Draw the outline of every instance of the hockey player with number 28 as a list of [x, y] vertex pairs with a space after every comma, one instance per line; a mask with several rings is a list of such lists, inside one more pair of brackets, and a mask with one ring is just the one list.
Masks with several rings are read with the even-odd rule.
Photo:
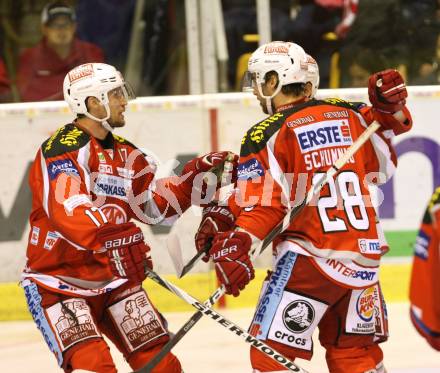
[[[243, 137], [238, 170], [238, 190], [234, 198], [229, 198], [229, 207], [235, 219], [225, 213], [206, 211], [196, 236], [197, 248], [202, 249], [205, 240], [214, 239], [209, 254], [215, 265], [218, 280], [226, 287], [227, 293], [237, 296], [255, 275], [248, 253], [287, 215], [289, 200], [291, 205], [304, 200], [305, 194], [374, 120], [382, 125], [344, 166], [322, 189], [319, 196], [303, 209], [274, 241], [274, 266], [264, 283], [250, 329], [251, 333], [287, 357], [311, 359], [313, 352], [312, 334], [318, 326], [320, 343], [325, 347], [328, 368], [331, 373], [385, 372], [382, 352], [378, 343], [387, 339], [387, 320], [378, 280], [380, 259], [384, 248], [375, 210], [371, 202], [367, 183], [381, 184], [391, 177], [396, 165], [396, 155], [389, 139], [411, 129], [413, 121], [405, 105], [407, 93], [402, 77], [394, 70], [383, 71], [370, 76], [368, 92], [372, 106], [335, 99], [318, 100], [314, 98], [319, 82], [318, 64], [298, 45], [287, 42], [273, 42], [259, 47], [251, 56], [244, 84], [254, 92], [268, 118], [253, 126]], [[283, 367], [256, 349], [251, 349], [251, 362], [254, 372], [284, 372]]]
[[[129, 220], [134, 219], [150, 224], [171, 223], [190, 206], [194, 178], [204, 179], [204, 173], [225, 160], [229, 152], [213, 153], [189, 161], [183, 168], [183, 175], [160, 179], [155, 179], [155, 168], [151, 159], [126, 140], [113, 134], [112, 129], [125, 126], [124, 114], [129, 99], [134, 96], [122, 76], [112, 65], [96, 63], [77, 66], [67, 74], [64, 81], [64, 98], [77, 117], [73, 122], [62, 127], [40, 147], [30, 173], [30, 183], [33, 199], [30, 221], [31, 227], [27, 252], [27, 262], [22, 281], [29, 309], [46, 342], [65, 372], [117, 372], [108, 348], [102, 336], [106, 335], [117, 347], [134, 370], [140, 369], [154, 356], [169, 339], [166, 322], [151, 302], [141, 284], [146, 277], [144, 269], [153, 267], [149, 246], [145, 243], [141, 230]], [[180, 361], [170, 352], [152, 372], [157, 373], [181, 373]]]

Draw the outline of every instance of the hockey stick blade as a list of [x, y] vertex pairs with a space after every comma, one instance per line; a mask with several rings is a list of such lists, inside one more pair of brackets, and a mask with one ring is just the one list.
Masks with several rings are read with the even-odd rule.
[[[175, 285], [162, 278], [152, 270], [147, 269], [146, 273], [148, 277], [158, 284], [174, 294], [195, 308], [203, 314], [238, 336], [243, 338], [245, 342], [249, 344], [287, 369], [294, 372], [303, 373], [309, 373], [297, 365], [293, 362], [282, 355], [262, 341], [256, 338], [234, 323], [228, 320], [222, 315], [209, 307], [206, 306]], [[142, 371], [143, 373], [148, 371]]]

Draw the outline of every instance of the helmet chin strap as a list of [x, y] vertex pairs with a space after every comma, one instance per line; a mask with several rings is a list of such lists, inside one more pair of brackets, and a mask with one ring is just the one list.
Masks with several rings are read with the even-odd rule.
[[108, 120], [110, 117], [110, 109], [108, 104], [105, 104], [103, 105], [106, 111], [106, 117], [104, 118], [98, 118], [88, 112], [84, 113], [87, 117], [95, 121], [100, 122], [102, 127], [108, 131], [113, 133], [114, 129], [109, 123]]
[[102, 127], [108, 131], [111, 132], [115, 131], [114, 130], [113, 126], [112, 128], [111, 126], [107, 120], [106, 120], [102, 122], [101, 123]]
[[272, 100], [281, 90], [282, 85], [280, 83], [282, 82], [279, 82], [279, 83], [273, 94], [271, 96], [267, 96], [263, 94], [262, 90], [261, 83], [258, 83], [257, 86], [260, 96], [265, 99], [266, 103], [266, 108], [268, 112], [268, 113], [271, 117], [274, 113], [273, 110], [273, 105]]
[[266, 100], [266, 107], [268, 114], [268, 115], [272, 116], [273, 115], [272, 100], [270, 97], [266, 97], [265, 102]]

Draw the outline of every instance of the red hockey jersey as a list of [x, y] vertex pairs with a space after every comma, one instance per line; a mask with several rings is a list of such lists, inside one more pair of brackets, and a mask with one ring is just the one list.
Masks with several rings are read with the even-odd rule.
[[[286, 214], [288, 200], [294, 205], [302, 201], [311, 185], [316, 182], [356, 139], [375, 118], [375, 112], [365, 105], [346, 102], [338, 99], [314, 100], [294, 106], [286, 106], [270, 117], [252, 127], [243, 138], [238, 171], [240, 201], [236, 203], [244, 207], [235, 224], [262, 240]], [[378, 267], [381, 254], [379, 235], [376, 225], [376, 213], [371, 201], [368, 183], [381, 184], [391, 177], [396, 165], [396, 156], [389, 140], [381, 133], [376, 133], [347, 163], [338, 174], [323, 187], [319, 198], [307, 205], [274, 243], [279, 253], [285, 250], [291, 250], [316, 259], [314, 263], [319, 269], [336, 282], [354, 287], [367, 287], [378, 281]], [[394, 116], [390, 115], [384, 120], [395, 121]], [[405, 109], [406, 117], [410, 118], [409, 112]]]
[[29, 179], [33, 199], [30, 220], [31, 227], [27, 251], [27, 263], [23, 274], [23, 278], [30, 277], [43, 285], [59, 291], [88, 295], [93, 295], [114, 288], [126, 280], [113, 278], [106, 255], [96, 238], [97, 228], [106, 222], [121, 223], [134, 219], [150, 224], [170, 222], [189, 207], [190, 202], [177, 177], [158, 180], [154, 179], [155, 167], [151, 160], [131, 143], [120, 137], [109, 133], [105, 139], [100, 141], [86, 133], [73, 124], [67, 124], [41, 145], [31, 169]]
[[410, 313], [412, 322], [417, 330], [428, 342], [433, 348], [440, 351], [440, 247], [440, 186], [435, 191], [425, 212], [419, 232], [415, 244], [410, 286], [410, 302], [411, 306]]

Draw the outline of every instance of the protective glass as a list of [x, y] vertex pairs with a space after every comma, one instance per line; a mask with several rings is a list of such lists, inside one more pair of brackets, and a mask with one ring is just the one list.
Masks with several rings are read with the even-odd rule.
[[112, 97], [118, 99], [124, 98], [127, 102], [136, 98], [136, 96], [133, 89], [129, 83], [125, 81], [124, 85], [121, 86], [113, 89], [108, 92], [108, 96], [109, 100]]

